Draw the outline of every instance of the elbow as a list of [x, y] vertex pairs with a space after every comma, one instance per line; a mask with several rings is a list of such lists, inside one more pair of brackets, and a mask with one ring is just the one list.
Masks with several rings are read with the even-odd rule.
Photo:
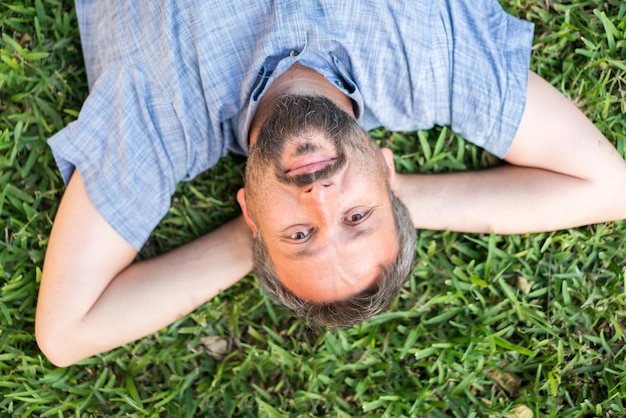
[[60, 331], [58, 327], [52, 326], [37, 318], [35, 326], [35, 335], [37, 343], [41, 351], [52, 364], [58, 367], [67, 367], [82, 359], [71, 350], [73, 345], [68, 337], [67, 333]]

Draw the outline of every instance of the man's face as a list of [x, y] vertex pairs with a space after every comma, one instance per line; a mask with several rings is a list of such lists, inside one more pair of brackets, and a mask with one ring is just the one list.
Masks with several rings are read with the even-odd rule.
[[301, 298], [314, 302], [327, 302], [345, 299], [368, 288], [382, 272], [382, 267], [391, 264], [398, 252], [397, 237], [389, 194], [388, 180], [393, 164], [390, 152], [383, 153], [365, 136], [359, 140], [333, 141], [316, 132], [309, 132], [287, 138], [267, 138], [251, 147], [245, 195], [240, 191], [238, 198], [250, 227], [255, 233], [257, 228], [263, 238], [276, 271], [284, 286]]

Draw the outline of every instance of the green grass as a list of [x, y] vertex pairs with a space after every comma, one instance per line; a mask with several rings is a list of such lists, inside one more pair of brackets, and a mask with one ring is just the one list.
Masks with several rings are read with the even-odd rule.
[[[73, 7], [62, 1], [3, 0], [0, 4], [0, 261], [0, 416], [28, 417], [155, 416], [163, 417], [286, 416], [390, 416], [442, 417], [505, 416], [521, 404], [538, 416], [571, 417], [626, 416], [626, 351], [625, 338], [626, 222], [622, 221], [550, 233], [508, 236], [422, 231], [418, 243], [419, 262], [392, 310], [358, 327], [333, 333], [315, 333], [268, 302], [250, 276], [180, 321], [147, 338], [65, 369], [54, 368], [39, 352], [34, 337], [34, 316], [38, 283], [50, 227], [64, 188], [45, 140], [76, 117], [87, 92]], [[579, 104], [624, 156], [626, 144], [626, 4], [619, 1], [580, 1], [506, 0], [506, 9], [537, 24], [532, 67]], [[173, 206], [142, 253], [143, 258], [156, 255], [208, 231], [239, 213], [233, 194], [240, 185], [244, 159], [233, 157], [189, 184], [180, 185]], [[378, 142], [395, 150], [397, 167], [404, 172], [453, 170], [489, 166], [494, 159], [443, 129], [425, 133], [372, 132]], [[231, 348], [221, 361], [213, 360], [200, 341], [211, 334], [225, 337]]]

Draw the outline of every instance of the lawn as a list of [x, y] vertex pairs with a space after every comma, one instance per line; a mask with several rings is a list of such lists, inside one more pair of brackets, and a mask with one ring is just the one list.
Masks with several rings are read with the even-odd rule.
[[[335, 332], [315, 332], [270, 303], [249, 276], [187, 317], [147, 338], [64, 369], [53, 367], [39, 351], [33, 333], [38, 284], [50, 229], [64, 188], [45, 140], [76, 118], [87, 93], [76, 20], [72, 6], [60, 0], [0, 1], [0, 278], [0, 417], [77, 417], [148, 416], [169, 417], [288, 416], [541, 417], [626, 417], [626, 292], [626, 222], [622, 221], [548, 233], [506, 236], [420, 231], [417, 249], [419, 261], [392, 309], [357, 327]], [[619, 1], [504, 0], [503, 4], [511, 13], [536, 23], [532, 68], [576, 102], [626, 157], [626, 3]], [[170, 210], [140, 256], [152, 257], [204, 233], [239, 213], [233, 194], [241, 184], [244, 159], [232, 156], [190, 183], [180, 185]], [[394, 149], [398, 171], [407, 172], [434, 172], [485, 167], [494, 163], [493, 158], [442, 128], [427, 132], [407, 133], [378, 130], [371, 132], [378, 143]]]

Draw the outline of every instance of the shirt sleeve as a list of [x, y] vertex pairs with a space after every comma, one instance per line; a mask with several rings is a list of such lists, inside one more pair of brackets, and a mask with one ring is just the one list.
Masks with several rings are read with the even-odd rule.
[[74, 170], [78, 170], [83, 178], [88, 195], [98, 211], [113, 228], [137, 250], [141, 248], [154, 228], [166, 213], [169, 208], [176, 185], [187, 174], [187, 144], [180, 124], [170, 100], [161, 96], [162, 92], [149, 84], [143, 73], [132, 69], [114, 68], [107, 70], [99, 77], [81, 111], [79, 119], [48, 140], [64, 180], [68, 182]]
[[446, 109], [439, 114], [435, 123], [449, 126], [463, 137], [501, 158], [506, 154], [516, 134], [526, 103], [528, 76], [534, 26], [529, 22], [518, 19], [506, 13], [496, 0], [447, 0], [441, 2], [442, 6], [440, 17], [447, 50], [449, 74], [449, 102], [440, 107]]

